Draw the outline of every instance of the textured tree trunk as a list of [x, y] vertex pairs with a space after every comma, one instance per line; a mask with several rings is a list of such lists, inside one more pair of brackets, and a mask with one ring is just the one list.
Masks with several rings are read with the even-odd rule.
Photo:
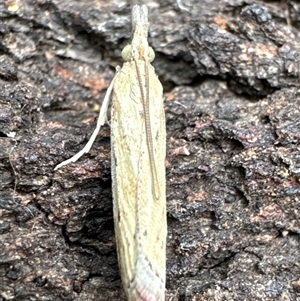
[[[164, 87], [167, 128], [167, 195], [168, 229], [167, 260], [167, 300], [221, 300], [300, 300], [300, 108], [299, 59], [300, 47], [299, 24], [300, 6], [297, 1], [180, 1], [141, 1], [136, 4], [147, 4], [149, 8], [150, 28], [149, 43], [157, 53], [154, 65]], [[101, 130], [91, 151], [77, 162], [53, 172], [55, 165], [70, 157], [83, 147], [95, 127], [99, 106], [117, 65], [122, 64], [121, 49], [130, 42], [131, 30], [130, 14], [132, 3], [127, 1], [0, 0], [0, 278], [0, 300], [83, 300], [125, 300], [119, 273], [113, 231], [110, 156], [110, 129], [108, 125]]]

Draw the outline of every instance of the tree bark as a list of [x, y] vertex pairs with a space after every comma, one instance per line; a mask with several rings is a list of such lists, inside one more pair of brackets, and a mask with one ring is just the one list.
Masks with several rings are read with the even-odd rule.
[[[167, 300], [293, 300], [300, 300], [300, 221], [300, 164], [299, 21], [300, 7], [296, 1], [181, 1], [139, 1], [149, 7], [150, 29], [149, 42], [156, 52], [154, 65], [164, 87], [167, 128], [167, 208], [168, 216], [167, 269]], [[117, 65], [122, 65], [121, 50], [131, 40], [131, 1], [24, 0], [0, 2], [0, 240], [0, 300], [125, 300], [118, 269], [113, 228], [110, 159], [110, 125], [102, 128], [91, 151], [77, 162], [54, 172], [54, 167], [80, 150], [86, 143], [95, 126], [100, 104]]]

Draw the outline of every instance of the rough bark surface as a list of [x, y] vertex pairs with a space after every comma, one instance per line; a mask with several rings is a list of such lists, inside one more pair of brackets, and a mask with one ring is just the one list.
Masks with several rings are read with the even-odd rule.
[[[299, 28], [300, 6], [297, 1], [205, 0], [140, 1], [136, 4], [148, 4], [151, 25], [149, 41], [156, 53], [154, 65], [165, 89], [167, 128], [167, 200], [168, 222], [167, 268], [167, 300], [237, 300], [300, 300], [300, 104], [299, 63], [300, 41]], [[113, 228], [110, 168], [110, 128], [106, 125], [101, 131], [91, 151], [77, 162], [54, 172], [53, 167], [82, 148], [95, 127], [99, 104], [114, 73], [114, 66], [122, 64], [120, 52], [130, 39], [131, 31], [130, 13], [133, 2], [125, 1], [1, 0], [0, 5], [0, 285], [0, 300], [77, 300], [125, 300], [118, 269]]]

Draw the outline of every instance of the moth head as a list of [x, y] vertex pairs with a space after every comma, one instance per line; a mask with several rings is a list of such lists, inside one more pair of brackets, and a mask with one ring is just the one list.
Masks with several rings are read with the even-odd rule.
[[[122, 51], [122, 57], [125, 62], [133, 60], [136, 55], [137, 55], [136, 53], [140, 51], [136, 48], [134, 48], [129, 44], [124, 47]], [[154, 51], [152, 47], [147, 47], [146, 50], [149, 53], [144, 55], [147, 55], [150, 62], [154, 61], [155, 55]]]

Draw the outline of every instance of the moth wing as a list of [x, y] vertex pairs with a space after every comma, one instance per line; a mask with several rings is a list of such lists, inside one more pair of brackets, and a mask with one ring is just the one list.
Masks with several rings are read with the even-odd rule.
[[[165, 202], [165, 121], [163, 105], [162, 88], [152, 66], [149, 66], [149, 108], [156, 170], [159, 186], [159, 199], [154, 198], [153, 185], [145, 128], [145, 122], [140, 88], [136, 73], [136, 67], [132, 61], [124, 64], [122, 69], [119, 73], [114, 86], [111, 126], [112, 130], [112, 162], [115, 228], [117, 245], [118, 257], [124, 289], [131, 298], [136, 295], [136, 300], [150, 300], [154, 297], [158, 300], [164, 300], [165, 274], [166, 215]], [[144, 70], [143, 63], [141, 63], [140, 70]]]

